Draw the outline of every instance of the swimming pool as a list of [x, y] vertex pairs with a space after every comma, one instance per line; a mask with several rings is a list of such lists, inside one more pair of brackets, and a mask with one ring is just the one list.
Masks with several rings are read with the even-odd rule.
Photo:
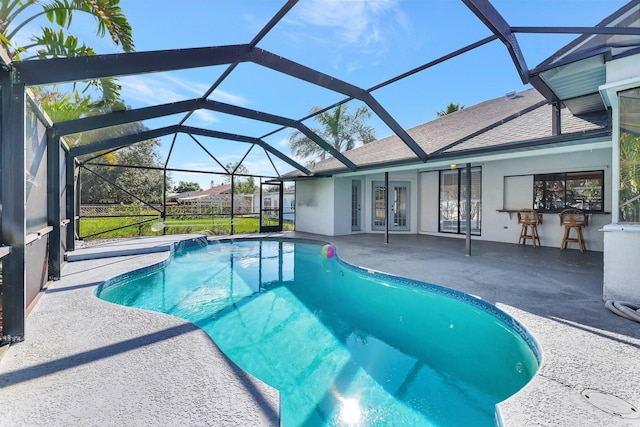
[[536, 344], [524, 328], [496, 307], [457, 291], [347, 265], [337, 257], [328, 258], [322, 255], [322, 245], [308, 241], [247, 239], [213, 243], [205, 247], [178, 251], [168, 263], [109, 281], [98, 289], [98, 297], [115, 303], [172, 314], [193, 322], [207, 332], [226, 355], [248, 372], [280, 391], [283, 426], [314, 425], [410, 425], [441, 426], [464, 425], [494, 425], [495, 404], [515, 393], [531, 379], [540, 363]]

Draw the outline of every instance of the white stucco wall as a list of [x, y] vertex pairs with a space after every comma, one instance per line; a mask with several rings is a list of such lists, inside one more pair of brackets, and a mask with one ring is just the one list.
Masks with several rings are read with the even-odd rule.
[[422, 233], [437, 232], [438, 228], [439, 217], [439, 171], [428, 171], [419, 173], [420, 190], [419, 197], [419, 210], [420, 214], [419, 219], [419, 231]]
[[296, 197], [295, 201], [296, 205], [295, 228], [298, 231], [328, 235], [334, 235], [334, 184], [332, 178], [325, 178], [306, 181], [301, 181], [296, 184]]
[[[357, 180], [361, 182], [361, 192], [362, 226], [359, 232], [376, 233], [383, 233], [383, 231], [372, 229], [372, 217], [373, 205], [372, 185], [374, 181], [384, 181], [384, 172], [375, 174], [349, 174], [325, 179], [301, 181], [296, 184], [296, 230], [306, 232], [330, 235], [341, 235], [353, 233], [351, 229], [351, 201], [352, 181]], [[418, 232], [419, 214], [419, 186], [417, 169], [408, 171], [390, 172], [389, 177], [390, 183], [398, 182], [409, 183], [410, 188], [409, 214], [408, 212], [409, 231], [389, 231], [393, 233], [409, 233], [414, 234]]]
[[[517, 223], [517, 218], [514, 212], [498, 212], [504, 209], [532, 208], [533, 196], [533, 175], [541, 173], [566, 172], [586, 170], [604, 170], [605, 180], [605, 212], [611, 212], [611, 149], [606, 148], [587, 151], [558, 154], [550, 154], [473, 163], [482, 167], [482, 227], [481, 236], [473, 236], [471, 238], [501, 242], [517, 243], [521, 228]], [[439, 171], [429, 171], [420, 173], [420, 211], [419, 232], [427, 234], [438, 234]], [[542, 246], [560, 247], [564, 228], [560, 226], [558, 214], [553, 213], [543, 215], [543, 223], [538, 227]], [[593, 214], [590, 218], [590, 224], [583, 232], [588, 250], [603, 251], [603, 233], [599, 230], [610, 221], [610, 214]], [[524, 176], [521, 199], [527, 203], [518, 207], [504, 206], [504, 188], [505, 176], [517, 176]], [[577, 248], [577, 245], [570, 244], [568, 248]], [[457, 236], [447, 233], [439, 233], [448, 236]]]
[[[488, 162], [483, 165], [482, 200], [482, 239], [501, 242], [518, 242], [521, 227], [517, 223], [516, 213], [498, 212], [504, 208], [504, 188], [505, 176], [531, 176], [531, 184], [521, 190], [526, 193], [522, 199], [530, 202], [520, 208], [531, 208], [533, 199], [532, 174], [596, 170], [604, 170], [605, 188], [604, 212], [611, 212], [611, 149], [601, 149], [582, 152], [548, 155]], [[564, 230], [560, 225], [559, 216], [555, 213], [543, 214], [543, 221], [538, 230], [542, 246], [560, 247]], [[589, 226], [583, 229], [584, 239], [588, 250], [603, 251], [603, 233], [599, 230], [610, 221], [610, 214], [591, 214], [589, 220]], [[569, 244], [568, 248], [576, 249], [578, 244]]]
[[607, 84], [617, 83], [629, 79], [637, 78], [639, 76], [640, 64], [640, 55], [635, 55], [607, 62], [606, 67], [606, 78]]
[[[521, 157], [502, 160], [488, 160], [472, 164], [482, 166], [482, 234], [472, 238], [500, 242], [517, 243], [520, 231], [515, 212], [498, 212], [506, 208], [518, 209], [504, 206], [504, 188], [505, 176], [529, 176], [522, 188], [524, 204], [520, 208], [532, 207], [533, 193], [533, 174], [594, 170], [605, 170], [605, 212], [611, 212], [611, 148], [601, 148], [584, 151], [559, 153], [550, 151], [542, 155]], [[351, 233], [351, 186], [353, 180], [360, 180], [362, 184], [362, 232], [379, 233], [384, 231], [372, 230], [372, 184], [376, 181], [384, 181], [384, 172], [373, 174], [349, 174], [332, 178], [297, 182], [296, 230], [327, 235], [342, 235]], [[436, 234], [452, 237], [463, 237], [449, 233], [438, 233], [439, 183], [439, 171], [420, 171], [416, 168], [412, 170], [394, 171], [389, 174], [390, 183], [407, 181], [410, 185], [409, 230], [391, 233], [412, 233]], [[604, 251], [604, 237], [600, 229], [611, 221], [610, 214], [591, 214], [589, 226], [584, 229], [584, 236], [588, 250]], [[543, 215], [543, 223], [538, 227], [542, 246], [560, 247], [564, 228], [560, 226], [558, 214], [553, 213]], [[577, 249], [577, 245], [569, 244], [569, 249]]]
[[640, 251], [640, 226], [635, 225], [627, 226], [619, 226], [614, 225], [605, 227], [604, 250], [604, 269], [603, 300], [608, 299], [640, 303], [640, 263], [638, 263], [638, 255]]

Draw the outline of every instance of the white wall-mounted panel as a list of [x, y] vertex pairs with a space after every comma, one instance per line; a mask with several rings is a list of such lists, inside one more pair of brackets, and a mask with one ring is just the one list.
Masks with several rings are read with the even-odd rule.
[[334, 203], [335, 209], [334, 225], [335, 235], [351, 234], [351, 201], [352, 179], [351, 177], [340, 177], [335, 179]]
[[615, 300], [636, 302], [640, 301], [640, 285], [638, 281], [640, 274], [640, 263], [638, 263], [638, 248], [640, 248], [640, 226], [631, 225], [629, 226], [613, 226], [605, 228], [604, 237], [604, 273], [603, 296], [604, 301], [610, 299]]
[[420, 191], [419, 192], [419, 208], [420, 212], [419, 223], [419, 231], [422, 233], [432, 233], [438, 231], [438, 226], [439, 204], [438, 200], [439, 196], [439, 171], [428, 171], [419, 174]]
[[517, 176], [504, 176], [504, 190], [503, 209], [508, 210], [517, 210], [522, 208], [531, 206], [533, 199], [533, 186], [534, 182], [533, 175], [521, 175]]
[[334, 180], [329, 178], [318, 179], [305, 181], [301, 181], [296, 184], [296, 222], [295, 227], [297, 231], [327, 235], [334, 235]]

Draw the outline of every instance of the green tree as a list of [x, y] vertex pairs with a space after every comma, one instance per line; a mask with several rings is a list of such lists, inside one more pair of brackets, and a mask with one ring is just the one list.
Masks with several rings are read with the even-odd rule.
[[235, 183], [234, 194], [252, 194], [256, 191], [257, 185], [256, 187], [255, 181], [253, 177], [249, 177], [239, 182]]
[[[163, 172], [159, 170], [134, 168], [120, 168], [121, 170], [115, 181], [121, 187], [129, 191], [148, 203], [159, 203], [162, 201], [163, 179]], [[130, 145], [118, 151], [116, 159], [119, 165], [151, 166], [156, 167], [161, 166], [161, 159], [157, 149], [161, 145], [158, 140], [152, 139]], [[123, 203], [135, 203], [136, 199], [125, 193], [120, 192], [118, 202]], [[166, 188], [170, 188], [171, 184], [169, 181]]]
[[436, 113], [438, 117], [442, 117], [444, 116], [463, 109], [466, 107], [457, 103], [450, 103], [446, 108], [446, 109], [438, 111]]
[[620, 93], [619, 98], [620, 123], [619, 156], [620, 160], [619, 183], [619, 222], [640, 223], [640, 102], [639, 98], [640, 90], [636, 89], [631, 89]]
[[[108, 163], [112, 166], [88, 166], [93, 170], [113, 183], [148, 203], [161, 201], [164, 175], [161, 170], [143, 168], [147, 167], [162, 168], [162, 160], [158, 150], [160, 143], [156, 138], [131, 144], [89, 162], [100, 163]], [[87, 204], [100, 203], [138, 203], [135, 198], [91, 173], [84, 173], [82, 179], [82, 201]], [[140, 121], [126, 124], [84, 132], [75, 139], [75, 144], [82, 144], [93, 141], [105, 140], [131, 134], [140, 133], [148, 130]], [[95, 157], [95, 153], [80, 157], [81, 161]], [[168, 175], [167, 188], [172, 186], [170, 174]]]
[[[91, 95], [81, 95], [76, 92], [61, 92], [57, 85], [51, 85], [42, 87], [34, 87], [32, 90], [40, 105], [49, 116], [54, 123], [77, 119], [83, 117], [99, 114], [111, 111], [110, 106], [97, 106]], [[102, 130], [95, 132], [88, 132], [66, 136], [65, 141], [70, 145], [74, 146], [83, 144], [91, 141], [90, 138], [109, 137], [109, 133], [119, 131], [115, 128], [111, 128], [108, 131]], [[104, 160], [115, 164], [115, 154], [111, 153], [105, 155]]]
[[[237, 163], [227, 163], [225, 166], [226, 170], [235, 175], [243, 175], [240, 177], [234, 177], [234, 194], [253, 194], [257, 187], [254, 178], [250, 176], [244, 176], [251, 174], [245, 165]], [[231, 184], [231, 175], [227, 175], [225, 178], [225, 184]]]
[[[161, 167], [161, 160], [157, 150], [160, 143], [156, 139], [139, 142], [125, 147], [115, 153], [115, 162], [110, 165], [93, 165], [87, 164], [86, 167], [95, 173], [83, 171], [81, 181], [81, 199], [83, 204], [118, 203], [125, 204], [138, 203], [136, 197], [148, 203], [158, 203], [162, 201], [163, 179], [163, 171], [155, 169], [145, 169], [144, 166]], [[171, 179], [168, 175], [167, 189], [171, 186]], [[120, 191], [120, 187], [128, 191]]]
[[[33, 0], [0, 0], [0, 41], [13, 59], [20, 60], [66, 57], [88, 56], [95, 55], [94, 50], [76, 37], [68, 33], [72, 23], [74, 15], [78, 13], [92, 15], [96, 20], [96, 36], [103, 37], [108, 33], [115, 45], [121, 47], [126, 53], [134, 50], [131, 26], [119, 5], [120, 0], [51, 0], [47, 1]], [[110, 104], [119, 101], [119, 86], [114, 79], [107, 78], [89, 82], [87, 87], [94, 87], [102, 93], [101, 104]], [[47, 26], [40, 26], [41, 34], [24, 34], [30, 29], [29, 24], [42, 21], [42, 17], [55, 27]], [[25, 40], [29, 40], [24, 44], [20, 43]]]
[[629, 132], [622, 131], [620, 134], [620, 183], [619, 198], [620, 202], [619, 219], [622, 222], [629, 222], [636, 223], [640, 222], [640, 136]]
[[189, 182], [179, 181], [178, 185], [172, 190], [177, 193], [181, 193], [193, 191], [202, 191], [202, 189], [200, 185], [196, 182]]
[[[315, 115], [314, 120], [321, 124], [319, 128], [311, 129], [339, 152], [350, 150], [361, 144], [366, 144], [375, 140], [375, 129], [365, 123], [372, 115], [366, 106], [359, 107], [354, 114], [349, 114], [347, 104], [341, 104], [330, 110]], [[327, 152], [313, 141], [299, 131], [294, 131], [289, 138], [290, 151], [297, 157], [308, 160], [309, 164], [326, 158]], [[313, 107], [311, 113], [320, 111], [320, 107]]]
[[[94, 161], [108, 164], [107, 166], [87, 166], [112, 183], [117, 184], [146, 202], [157, 202], [162, 200], [163, 174], [161, 170], [118, 167], [118, 165], [149, 166], [158, 167], [162, 164], [158, 149], [160, 144], [158, 140], [152, 139], [127, 146], [116, 151], [104, 153]], [[90, 95], [83, 95], [64, 93], [54, 86], [43, 88], [35, 88], [34, 92], [41, 101], [41, 105], [47, 112], [54, 122], [58, 122], [76, 119], [80, 117], [111, 112], [112, 106], [97, 107]], [[82, 185], [81, 194], [83, 203], [89, 204], [106, 203], [130, 203], [137, 202], [134, 198], [92, 173], [84, 171], [82, 175]], [[93, 141], [109, 139], [135, 133], [139, 133], [148, 130], [142, 123], [137, 122], [89, 131], [67, 136], [65, 139], [71, 146], [82, 145]], [[97, 153], [80, 157], [81, 161], [94, 157]], [[169, 175], [167, 186], [171, 186], [171, 180]]]
[[90, 96], [86, 95], [81, 95], [76, 92], [62, 93], [56, 84], [42, 87], [34, 87], [32, 90], [40, 105], [48, 115], [54, 123], [76, 119], [89, 114], [94, 110], [93, 106], [94, 102]]

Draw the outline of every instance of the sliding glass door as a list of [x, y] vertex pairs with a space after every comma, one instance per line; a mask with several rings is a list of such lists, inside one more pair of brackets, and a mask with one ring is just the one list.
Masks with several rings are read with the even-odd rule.
[[[444, 170], [440, 172], [439, 219], [439, 231], [453, 233], [462, 234], [466, 234], [466, 215], [467, 187], [466, 168], [450, 170]], [[481, 231], [481, 167], [473, 167], [471, 171], [471, 234], [480, 235]]]

